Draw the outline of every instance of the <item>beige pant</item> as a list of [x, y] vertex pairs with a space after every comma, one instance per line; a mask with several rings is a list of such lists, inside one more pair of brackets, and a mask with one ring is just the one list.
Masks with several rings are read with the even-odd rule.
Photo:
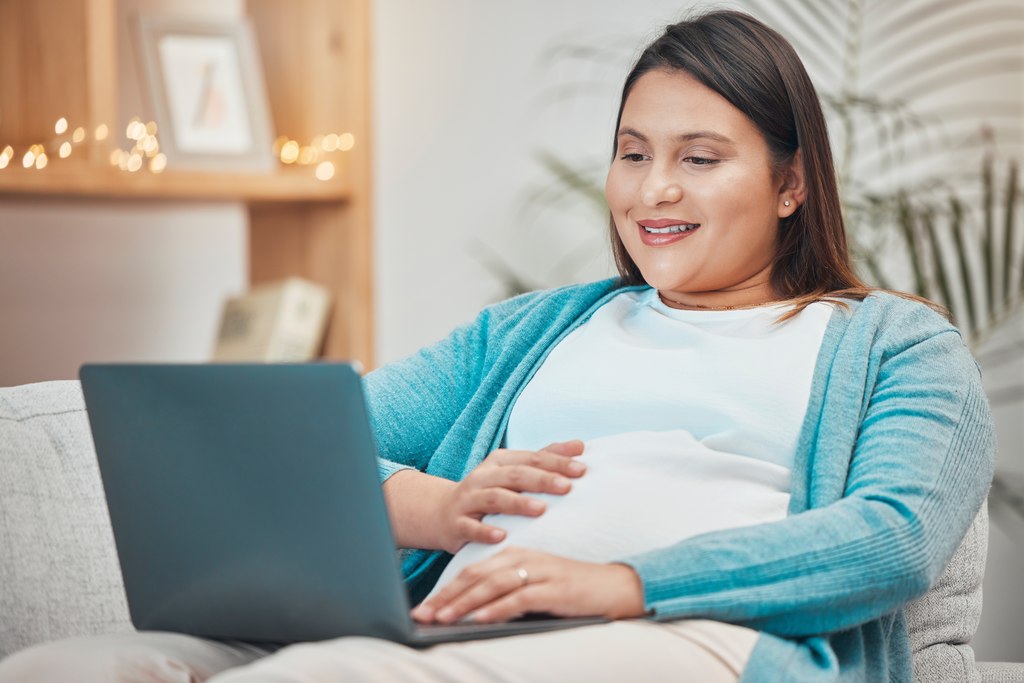
[[592, 682], [659, 681], [715, 683], [738, 680], [758, 634], [746, 628], [708, 621], [688, 620], [661, 624], [634, 620], [535, 634], [440, 645], [417, 650], [383, 640], [354, 637], [291, 646], [272, 654], [245, 644], [225, 644], [178, 634], [154, 632], [68, 639], [30, 648], [0, 662], [0, 683], [199, 683], [335, 683], [360, 681], [425, 683], [494, 681], [505, 683], [539, 683], [583, 680]]

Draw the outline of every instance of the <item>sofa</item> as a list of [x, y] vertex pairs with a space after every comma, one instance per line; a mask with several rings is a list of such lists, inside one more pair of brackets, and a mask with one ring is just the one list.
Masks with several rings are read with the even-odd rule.
[[[126, 632], [132, 629], [80, 385], [72, 380], [0, 388], [0, 658], [33, 644], [75, 635]], [[976, 663], [970, 644], [981, 614], [981, 583], [984, 571], [988, 526], [987, 513], [983, 507], [946, 571], [931, 590], [905, 608], [914, 656], [914, 679], [920, 683], [959, 682], [1024, 683], [1024, 664]]]

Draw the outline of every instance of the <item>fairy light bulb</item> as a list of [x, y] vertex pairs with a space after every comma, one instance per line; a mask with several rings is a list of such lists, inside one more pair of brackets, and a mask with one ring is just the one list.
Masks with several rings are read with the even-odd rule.
[[146, 126], [140, 120], [133, 120], [128, 124], [126, 131], [126, 137], [132, 140], [137, 141], [146, 135]]
[[163, 172], [167, 165], [167, 160], [166, 155], [162, 153], [158, 153], [149, 161], [149, 169], [152, 173], [157, 174]]
[[72, 146], [70, 142], [64, 141], [60, 147], [59, 151], [59, 155], [61, 159], [65, 159], [69, 157], [72, 151]]
[[66, 118], [62, 117], [56, 121], [54, 129], [57, 135], [63, 135], [67, 131], [68, 127], [68, 123]]
[[292, 164], [298, 159], [300, 150], [299, 145], [295, 140], [289, 140], [282, 146], [280, 158], [282, 162], [286, 164]]
[[299, 165], [311, 165], [316, 159], [317, 153], [314, 147], [310, 146], [305, 146], [301, 148], [298, 159]]
[[353, 134], [349, 133], [344, 133], [339, 136], [338, 145], [338, 151], [349, 151], [355, 146], [355, 139]]
[[333, 178], [335, 174], [335, 167], [333, 163], [329, 161], [323, 161], [317, 167], [315, 173], [318, 180], [327, 181]]

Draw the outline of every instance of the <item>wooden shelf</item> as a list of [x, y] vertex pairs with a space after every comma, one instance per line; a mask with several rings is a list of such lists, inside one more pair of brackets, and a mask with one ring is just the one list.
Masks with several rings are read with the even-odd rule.
[[53, 158], [44, 170], [23, 169], [19, 158], [28, 144], [51, 140], [54, 122], [61, 117], [93, 131], [100, 123], [124, 131], [128, 117], [142, 112], [122, 112], [120, 96], [138, 86], [125, 14], [131, 7], [174, 14], [175, 2], [166, 0], [0, 0], [0, 146], [13, 145], [17, 154], [8, 167], [0, 170], [0, 198], [78, 197], [110, 200], [135, 199], [178, 201], [240, 201], [248, 206], [250, 279], [253, 285], [290, 276], [301, 276], [327, 287], [333, 301], [324, 356], [359, 360], [367, 368], [373, 368], [373, 328], [370, 85], [370, 0], [243, 0], [242, 7], [255, 28], [275, 133], [306, 142], [330, 131], [352, 133], [357, 145], [334, 158], [338, 171], [330, 181], [317, 181], [312, 167], [283, 167], [276, 173], [252, 174], [167, 170], [160, 174], [123, 172], [111, 166], [101, 149], [87, 149], [65, 161]]
[[315, 178], [313, 168], [284, 168], [275, 173], [265, 174], [171, 171], [155, 174], [145, 171], [130, 173], [111, 167], [97, 167], [64, 161], [39, 170], [11, 166], [0, 171], [0, 195], [18, 195], [95, 198], [100, 199], [135, 199], [237, 201], [252, 203], [283, 202], [342, 202], [350, 198], [348, 183], [339, 175], [326, 182]]

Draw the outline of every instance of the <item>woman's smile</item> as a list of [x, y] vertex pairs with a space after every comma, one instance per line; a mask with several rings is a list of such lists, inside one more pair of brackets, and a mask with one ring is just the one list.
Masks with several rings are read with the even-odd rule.
[[655, 247], [669, 245], [692, 235], [702, 226], [698, 223], [686, 220], [668, 219], [645, 219], [637, 221], [641, 240], [645, 245]]

